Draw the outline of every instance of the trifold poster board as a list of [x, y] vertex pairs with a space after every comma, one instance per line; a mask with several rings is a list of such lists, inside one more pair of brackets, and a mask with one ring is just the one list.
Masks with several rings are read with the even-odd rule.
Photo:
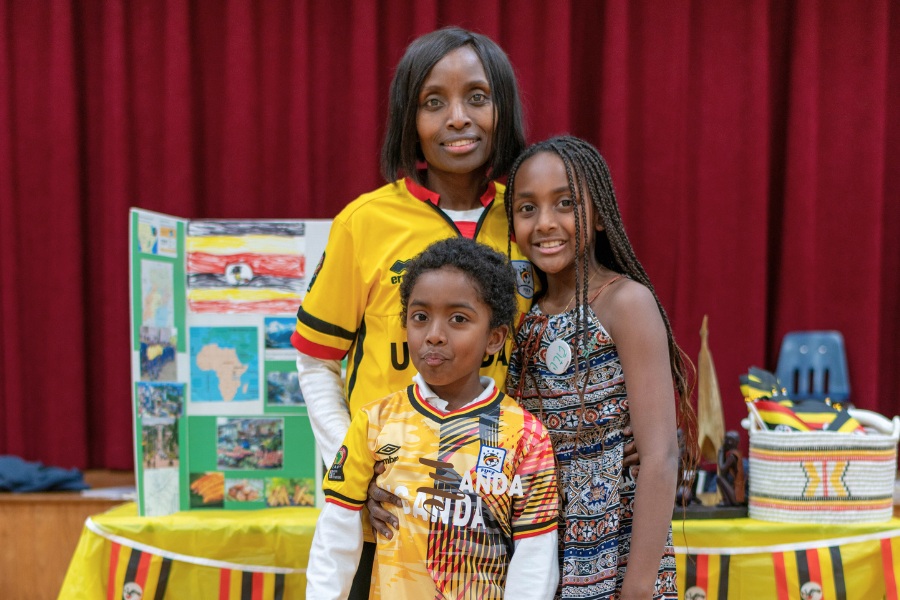
[[157, 516], [193, 509], [250, 509], [277, 506], [313, 506], [321, 496], [321, 466], [296, 373], [295, 354], [289, 340], [295, 326], [295, 314], [326, 245], [331, 220], [189, 220], [133, 208], [130, 213], [130, 264], [133, 401], [136, 478], [140, 515]]

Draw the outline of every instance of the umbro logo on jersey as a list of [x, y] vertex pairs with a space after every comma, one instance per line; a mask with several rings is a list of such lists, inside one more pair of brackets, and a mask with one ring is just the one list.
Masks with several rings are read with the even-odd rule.
[[391, 284], [399, 284], [402, 280], [402, 275], [408, 267], [409, 260], [396, 260], [390, 268], [389, 270], [397, 275], [391, 276]]
[[383, 460], [385, 464], [389, 464], [393, 463], [397, 461], [399, 457], [397, 456], [392, 456], [400, 450], [400, 446], [389, 443], [384, 445], [376, 451], [376, 454], [381, 455], [386, 457]]
[[386, 444], [376, 451], [377, 454], [387, 455], [391, 455], [399, 451], [400, 447], [396, 445], [388, 443]]

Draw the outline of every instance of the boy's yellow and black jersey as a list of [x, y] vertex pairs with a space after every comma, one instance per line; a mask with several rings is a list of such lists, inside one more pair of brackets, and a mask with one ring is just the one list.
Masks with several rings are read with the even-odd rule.
[[[292, 337], [293, 346], [305, 354], [322, 359], [341, 359], [347, 355], [346, 393], [352, 413], [365, 403], [385, 396], [408, 385], [415, 372], [406, 342], [406, 333], [401, 323], [399, 286], [408, 262], [434, 242], [461, 234], [453, 222], [436, 204], [437, 196], [407, 179], [386, 185], [353, 201], [334, 219], [326, 248], [298, 314], [296, 330]], [[486, 208], [476, 227], [474, 239], [506, 255], [508, 246], [508, 229], [503, 200], [504, 186], [492, 182], [481, 200]], [[534, 290], [533, 269], [513, 242], [512, 258], [517, 277], [517, 298], [520, 318], [529, 310]], [[511, 338], [505, 348], [495, 355], [486, 358], [480, 374], [505, 383]]]
[[344, 442], [322, 484], [326, 501], [354, 511], [363, 508], [376, 460], [385, 462], [385, 471], [377, 478], [377, 485], [400, 496], [404, 506], [383, 505], [398, 518], [397, 534], [390, 539], [378, 536], [377, 566], [373, 575], [373, 598], [501, 598], [515, 541], [557, 530], [558, 501], [553, 452], [547, 431], [537, 418], [501, 392], [491, 380], [479, 400], [449, 413], [438, 411], [426, 400], [418, 383], [356, 410]]

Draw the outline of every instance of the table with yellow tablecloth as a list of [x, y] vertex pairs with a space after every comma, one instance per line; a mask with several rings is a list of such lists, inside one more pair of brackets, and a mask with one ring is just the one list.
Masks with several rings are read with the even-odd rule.
[[[165, 598], [265, 600], [304, 598], [305, 570], [318, 510], [310, 508], [276, 508], [253, 511], [191, 511], [163, 517], [139, 517], [133, 502], [88, 519], [63, 584], [59, 599], [121, 599], [127, 590], [141, 592], [133, 597], [154, 600]], [[897, 600], [897, 582], [900, 575], [900, 519], [873, 524], [821, 525], [773, 523], [744, 518], [736, 519], [674, 521], [673, 528], [681, 596], [703, 590], [696, 599], [799, 599], [801, 586], [808, 582], [818, 583], [827, 599], [867, 600], [885, 598]]]

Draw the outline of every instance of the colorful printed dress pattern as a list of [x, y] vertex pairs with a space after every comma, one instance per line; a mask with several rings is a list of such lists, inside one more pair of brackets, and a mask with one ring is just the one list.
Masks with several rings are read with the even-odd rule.
[[[636, 482], [628, 469], [623, 469], [623, 448], [627, 440], [621, 431], [628, 423], [628, 401], [623, 372], [615, 344], [592, 310], [588, 307], [588, 332], [581, 352], [576, 379], [575, 355], [576, 319], [580, 319], [579, 308], [557, 315], [545, 316], [536, 303], [517, 334], [517, 349], [509, 365], [508, 392], [515, 396], [521, 382], [523, 407], [539, 417], [549, 432], [557, 459], [563, 506], [560, 513], [559, 536], [562, 573], [557, 598], [614, 599], [623, 580], [629, 554]], [[677, 599], [675, 560], [670, 530], [664, 553], [661, 559], [654, 598]], [[568, 343], [573, 357], [564, 373], [556, 374], [548, 369], [546, 359], [550, 344], [558, 338]], [[540, 342], [526, 369], [523, 363], [523, 344], [536, 342]], [[584, 414], [579, 433], [578, 425], [582, 410], [577, 389], [583, 388], [588, 371], [590, 373], [584, 395]]]

